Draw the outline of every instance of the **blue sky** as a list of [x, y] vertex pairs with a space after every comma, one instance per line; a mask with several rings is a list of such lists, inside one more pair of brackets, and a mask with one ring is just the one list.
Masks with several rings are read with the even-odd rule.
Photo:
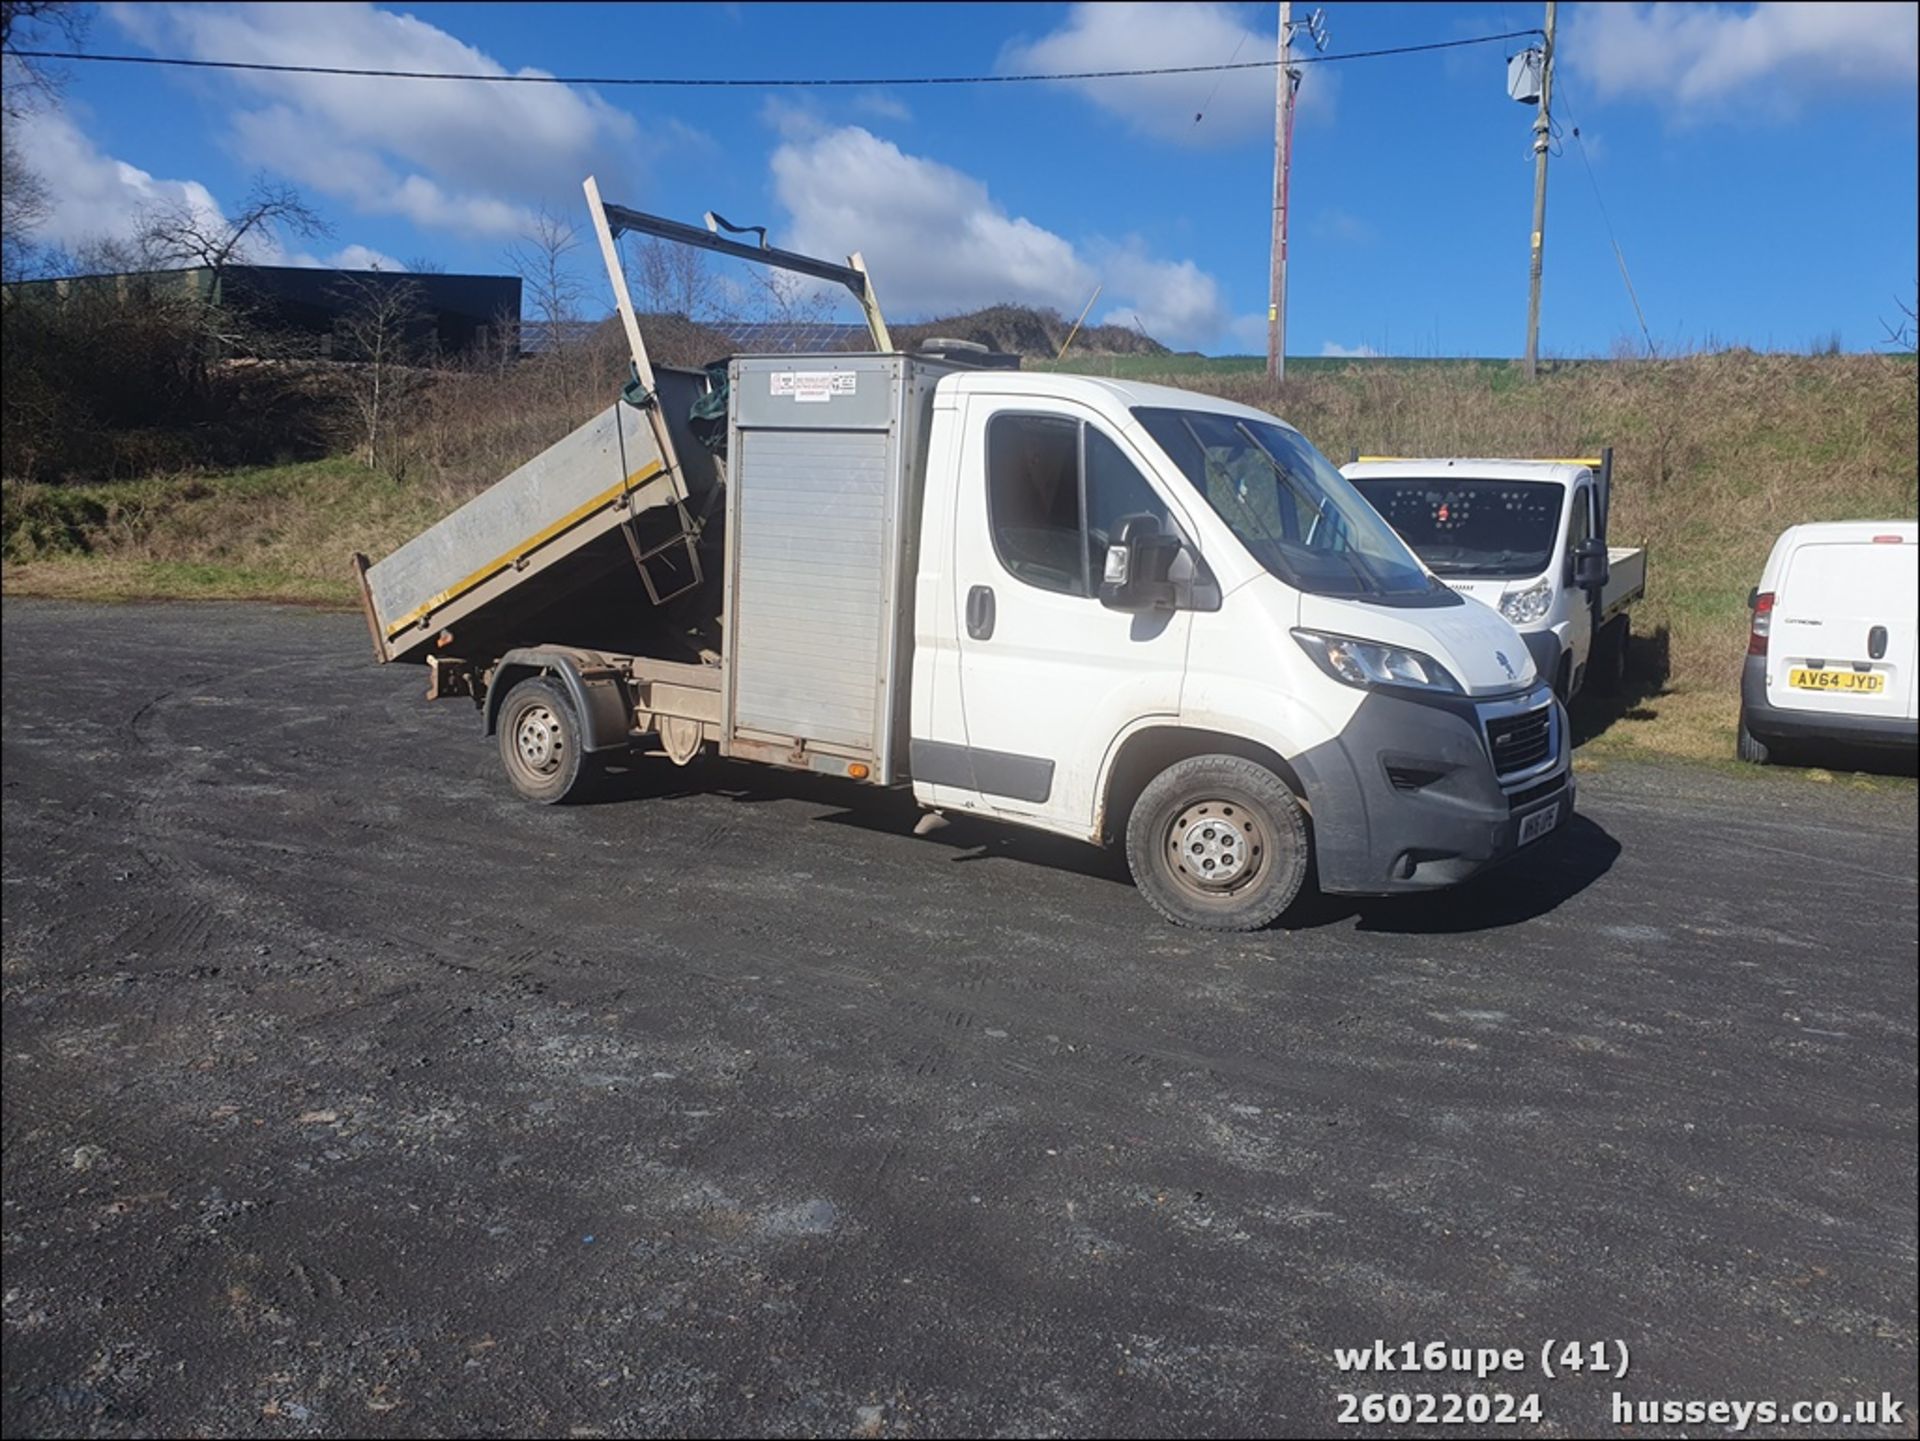
[[[275, 258], [330, 262], [434, 260], [452, 271], [500, 271], [506, 249], [540, 206], [581, 222], [580, 176], [593, 169], [610, 199], [694, 221], [707, 209], [771, 228], [776, 242], [831, 255], [862, 249], [890, 314], [906, 319], [1009, 298], [1076, 313], [1098, 283], [1096, 318], [1138, 322], [1167, 343], [1219, 353], [1263, 350], [1272, 151], [1272, 73], [1105, 82], [796, 91], [631, 89], [297, 78], [74, 64], [62, 106], [10, 124], [11, 137], [54, 192], [44, 239], [68, 243], [130, 227], [140, 207], [174, 200], [231, 214], [257, 171], [300, 186], [333, 223], [328, 239], [282, 238]], [[1551, 170], [1542, 347], [1549, 355], [1608, 355], [1637, 332], [1594, 189], [1610, 214], [1656, 340], [1665, 348], [1720, 342], [1795, 349], [1837, 334], [1848, 349], [1874, 349], [1916, 281], [1916, 6], [1834, 4], [1561, 6], [1560, 137]], [[395, 68], [711, 76], [1003, 73], [1214, 63], [1273, 54], [1275, 5], [170, 5], [97, 6], [87, 42], [92, 50]], [[1515, 355], [1523, 343], [1531, 188], [1530, 111], [1505, 96], [1507, 43], [1308, 68], [1295, 135], [1289, 353]], [[1541, 5], [1336, 3], [1324, 5], [1331, 55], [1538, 26]], [[606, 282], [586, 249], [576, 256], [596, 307]]]

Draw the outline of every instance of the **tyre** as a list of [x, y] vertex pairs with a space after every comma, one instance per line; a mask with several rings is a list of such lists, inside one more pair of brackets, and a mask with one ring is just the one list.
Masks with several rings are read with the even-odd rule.
[[1252, 931], [1272, 923], [1295, 900], [1307, 875], [1310, 848], [1304, 816], [1293, 794], [1279, 777], [1257, 761], [1216, 753], [1182, 760], [1162, 771], [1142, 792], [1127, 819], [1126, 846], [1129, 866], [1140, 892], [1154, 909], [1175, 924], [1209, 930]]
[[1590, 678], [1597, 693], [1604, 695], [1619, 695], [1625, 686], [1631, 640], [1630, 618], [1623, 614], [1609, 623], [1596, 641], [1596, 654], [1590, 666]]
[[1768, 744], [1757, 737], [1749, 730], [1744, 707], [1740, 716], [1737, 743], [1737, 753], [1740, 760], [1759, 765], [1767, 765], [1772, 758], [1772, 751]]
[[1553, 683], [1553, 689], [1556, 696], [1564, 705], [1570, 705], [1573, 687], [1573, 662], [1571, 652], [1562, 655]]
[[545, 805], [581, 799], [589, 790], [598, 771], [584, 751], [581, 723], [563, 687], [544, 675], [521, 680], [508, 693], [497, 719], [496, 732], [502, 764], [514, 789], [525, 798]]

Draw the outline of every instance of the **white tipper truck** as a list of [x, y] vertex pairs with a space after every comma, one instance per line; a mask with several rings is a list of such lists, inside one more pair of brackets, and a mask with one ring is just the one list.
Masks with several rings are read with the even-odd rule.
[[1610, 447], [1597, 457], [1537, 460], [1359, 456], [1341, 471], [1389, 522], [1430, 570], [1459, 592], [1497, 609], [1519, 630], [1539, 671], [1566, 702], [1588, 685], [1605, 694], [1617, 691], [1624, 679], [1631, 640], [1630, 604], [1646, 593], [1646, 549], [1608, 544], [1613, 456]]
[[[1367, 895], [1453, 885], [1567, 826], [1575, 801], [1566, 713], [1507, 621], [1440, 584], [1301, 434], [1268, 414], [1208, 396], [1108, 379], [969, 367], [965, 354], [896, 353], [873, 306], [874, 353], [735, 357], [727, 368], [723, 454], [692, 441], [689, 398], [715, 413], [719, 391], [697, 373], [654, 372], [632, 330], [642, 388], [375, 565], [355, 557], [378, 659], [431, 662], [430, 695], [472, 695], [515, 789], [537, 802], [572, 799], [608, 764], [688, 762], [704, 752], [909, 790], [925, 809], [979, 815], [1097, 843], [1123, 842], [1141, 894], [1169, 920], [1209, 929], [1254, 930], [1283, 914], [1315, 865], [1321, 889]], [[676, 224], [606, 205], [606, 248], [615, 226], [683, 238]]]

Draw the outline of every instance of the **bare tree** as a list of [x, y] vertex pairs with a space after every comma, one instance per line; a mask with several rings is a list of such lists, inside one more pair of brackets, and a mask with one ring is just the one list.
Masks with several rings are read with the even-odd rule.
[[312, 240], [331, 232], [327, 223], [296, 190], [263, 176], [256, 176], [244, 205], [230, 218], [176, 200], [145, 212], [133, 242], [146, 268], [180, 268], [204, 271], [207, 278], [193, 290], [197, 305], [196, 318], [203, 340], [194, 375], [204, 390], [208, 366], [216, 355], [266, 355], [284, 350], [285, 337], [269, 316], [251, 315], [235, 304], [229, 285], [229, 271], [259, 256], [263, 244], [284, 234]]
[[[44, 61], [18, 55], [15, 48], [38, 48], [49, 42], [76, 49], [86, 34], [87, 16], [77, 5], [49, 0], [0, 0], [0, 45], [7, 57], [0, 69], [0, 108], [11, 121], [54, 101], [67, 77]], [[33, 238], [50, 211], [50, 198], [44, 178], [31, 169], [10, 128], [4, 138], [4, 173], [0, 177], [0, 276], [7, 280], [23, 279], [49, 267], [50, 258]]]
[[54, 100], [66, 82], [66, 74], [43, 60], [18, 55], [18, 49], [57, 48], [77, 50], [85, 39], [89, 17], [78, 5], [60, 0], [0, 0], [0, 48], [5, 50], [8, 62], [0, 71], [0, 105], [7, 117], [18, 117]]
[[1901, 351], [1913, 351], [1916, 347], [1916, 341], [1920, 334], [1920, 305], [1896, 300], [1896, 305], [1900, 318], [1895, 321], [1881, 321], [1887, 337], [1885, 343], [1891, 349]]
[[648, 313], [681, 316], [697, 322], [714, 318], [722, 309], [722, 288], [703, 251], [687, 245], [651, 237], [630, 248], [626, 263], [629, 283], [635, 293], [637, 308]]
[[555, 349], [562, 345], [565, 332], [579, 319], [586, 289], [572, 269], [568, 259], [582, 244], [575, 224], [542, 208], [526, 234], [507, 247], [506, 259], [521, 277], [526, 294], [522, 318], [542, 327]]
[[405, 470], [405, 455], [400, 442], [428, 376], [423, 366], [432, 357], [420, 334], [426, 316], [423, 294], [418, 284], [389, 277], [346, 277], [337, 289], [345, 307], [336, 324], [335, 357], [348, 363], [343, 372], [353, 411], [355, 448], [364, 466], [401, 478]]
[[758, 313], [755, 319], [790, 327], [811, 327], [830, 323], [835, 312], [836, 296], [820, 283], [788, 271], [756, 269], [754, 295]]
[[0, 269], [0, 278], [10, 281], [25, 278], [41, 268], [41, 250], [34, 238], [50, 212], [50, 197], [44, 180], [26, 163], [11, 132], [6, 133], [0, 152]]
[[139, 232], [142, 242], [161, 263], [202, 268], [212, 271], [216, 285], [230, 265], [249, 261], [258, 254], [261, 243], [280, 231], [308, 239], [329, 235], [331, 226], [293, 189], [262, 176], [255, 178], [245, 204], [231, 219], [195, 208], [178, 200], [145, 213]]

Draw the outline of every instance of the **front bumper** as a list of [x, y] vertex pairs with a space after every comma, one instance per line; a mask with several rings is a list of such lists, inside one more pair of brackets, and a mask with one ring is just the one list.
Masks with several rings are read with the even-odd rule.
[[1742, 711], [1747, 730], [1766, 741], [1798, 741], [1842, 745], [1901, 748], [1920, 747], [1920, 724], [1912, 717], [1854, 715], [1777, 706], [1771, 702], [1765, 677], [1766, 656], [1747, 656], [1742, 671]]
[[[1321, 890], [1338, 893], [1386, 895], [1454, 885], [1515, 854], [1528, 819], [1558, 806], [1550, 831], [1562, 830], [1572, 819], [1576, 792], [1565, 709], [1544, 685], [1525, 695], [1491, 702], [1455, 697], [1417, 697], [1371, 691], [1340, 736], [1297, 762], [1311, 809]], [[1535, 711], [1550, 707], [1551, 743], [1547, 759], [1502, 779], [1495, 772], [1485, 726], [1489, 717]]]

